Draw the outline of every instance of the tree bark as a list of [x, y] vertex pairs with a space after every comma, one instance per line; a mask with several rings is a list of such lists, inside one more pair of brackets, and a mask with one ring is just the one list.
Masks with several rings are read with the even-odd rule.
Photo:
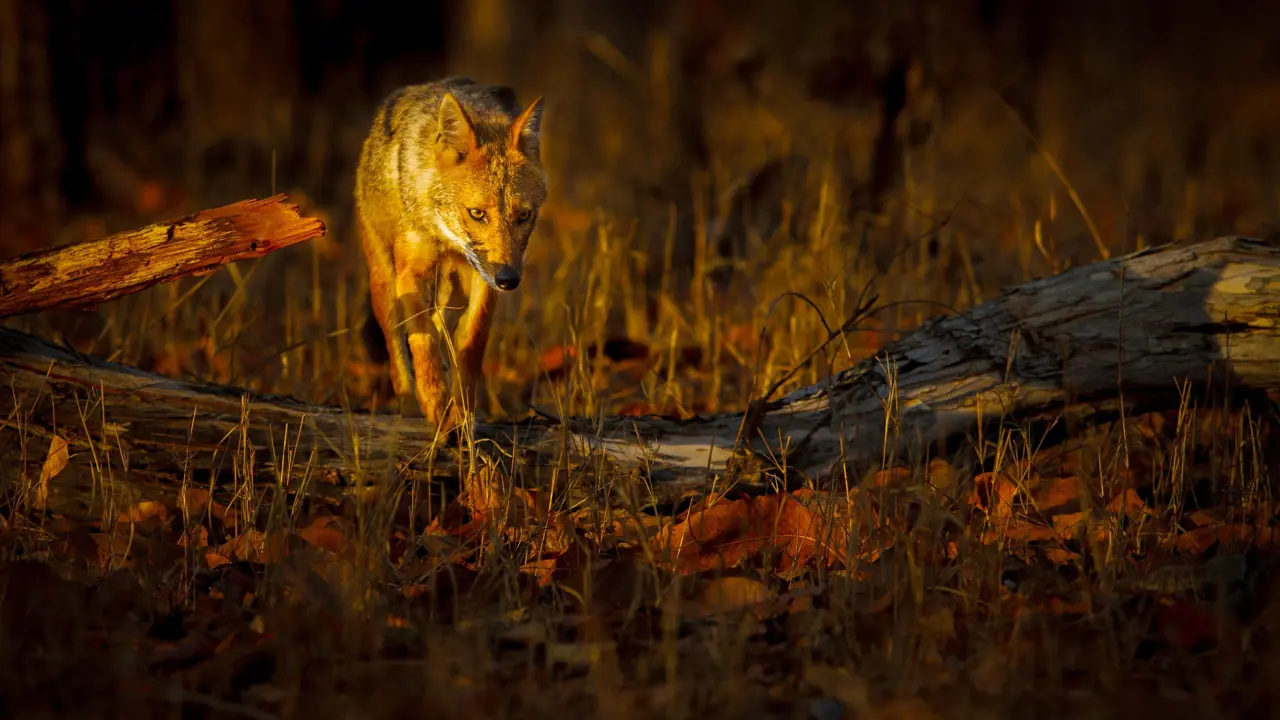
[[[655, 499], [667, 499], [733, 471], [740, 482], [758, 483], [781, 466], [811, 478], [839, 476], [846, 465], [877, 466], [887, 459], [917, 457], [936, 443], [975, 431], [983, 422], [1071, 417], [1087, 421], [1114, 410], [1176, 408], [1180, 388], [1215, 383], [1270, 393], [1280, 388], [1280, 245], [1228, 236], [1200, 244], [1151, 249], [1026, 283], [962, 314], [932, 320], [911, 335], [825, 382], [758, 406], [750, 414], [728, 413], [682, 421], [654, 418], [532, 420], [476, 425], [477, 448], [498, 447], [515, 457], [499, 457], [500, 464], [536, 474], [572, 466], [611, 467], [648, 476]], [[356, 472], [381, 467], [458, 469], [457, 456], [427, 452], [433, 436], [422, 421], [304, 404], [287, 398], [251, 395], [239, 389], [183, 382], [81, 356], [12, 330], [0, 330], [0, 372], [9, 375], [11, 388], [0, 405], [10, 427], [21, 423], [61, 434], [76, 446], [105, 437], [107, 447], [125, 448], [132, 465], [176, 469], [252, 451], [251, 461], [262, 470], [285, 467], [288, 455], [294, 468], [336, 468]]]
[[210, 272], [224, 264], [260, 256], [323, 234], [326, 230], [321, 220], [299, 216], [296, 206], [286, 204], [284, 194], [261, 200], [246, 200], [179, 219], [86, 242], [76, 243], [24, 255], [0, 264], [0, 318], [49, 309], [89, 307], [181, 277]]

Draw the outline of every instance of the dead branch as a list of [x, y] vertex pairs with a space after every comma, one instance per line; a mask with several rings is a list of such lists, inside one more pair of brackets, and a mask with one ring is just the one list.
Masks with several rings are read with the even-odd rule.
[[224, 264], [257, 257], [323, 234], [326, 230], [321, 220], [300, 216], [295, 205], [287, 204], [284, 194], [261, 200], [247, 200], [197, 213], [187, 217], [84, 242], [70, 244], [20, 256], [0, 265], [0, 318], [57, 308], [86, 308], [181, 277], [211, 272]]

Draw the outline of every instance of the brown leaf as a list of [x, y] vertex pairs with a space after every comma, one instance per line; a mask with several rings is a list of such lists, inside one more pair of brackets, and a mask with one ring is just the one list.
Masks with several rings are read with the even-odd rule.
[[952, 464], [939, 458], [934, 458], [929, 463], [926, 470], [929, 484], [936, 489], [949, 489], [955, 485], [959, 474]]
[[974, 477], [974, 505], [985, 510], [989, 517], [998, 517], [1003, 518], [1012, 517], [1014, 513], [1014, 503], [1020, 491], [1016, 482], [1006, 473], [986, 472]]
[[229, 558], [266, 563], [277, 562], [288, 556], [288, 545], [284, 535], [277, 533], [268, 534], [255, 528], [251, 528], [243, 533], [226, 541], [218, 548], [217, 553]]
[[1062, 547], [1050, 547], [1045, 552], [1045, 558], [1056, 566], [1067, 565], [1072, 564], [1080, 560], [1080, 554]]
[[1149, 516], [1153, 514], [1145, 502], [1141, 498], [1134, 489], [1128, 488], [1114, 497], [1107, 506], [1109, 511], [1113, 513], [1122, 513], [1129, 516], [1144, 515]]
[[1005, 520], [1001, 519], [993, 522], [989, 528], [982, 534], [982, 542], [987, 543], [1008, 541], [1019, 542], [1033, 542], [1059, 539], [1058, 531], [1054, 528], [1044, 526], [1021, 519]]
[[705, 584], [692, 603], [695, 616], [704, 618], [710, 616], [750, 611], [759, 621], [776, 614], [769, 604], [772, 595], [767, 586], [755, 579], [737, 576], [713, 578]]
[[296, 531], [296, 534], [311, 545], [339, 554], [346, 545], [346, 536], [338, 519], [331, 516], [324, 515], [316, 517], [306, 528]]
[[580, 522], [580, 526], [584, 526], [584, 536], [603, 545], [607, 543], [617, 546], [628, 546], [650, 541], [664, 526], [664, 518], [646, 513], [621, 513], [612, 517], [612, 523], [602, 528], [598, 535], [589, 528], [592, 524], [592, 514], [596, 512], [593, 508], [584, 508], [582, 516], [586, 522]]
[[[178, 498], [178, 507], [189, 517], [198, 518], [205, 508], [209, 506], [211, 495], [207, 489], [185, 486], [180, 490]], [[216, 513], [219, 506], [215, 503], [214, 508]]]
[[203, 550], [208, 547], [208, 539], [209, 535], [208, 528], [202, 525], [196, 525], [183, 532], [179, 539], [178, 544], [180, 547], [198, 550]]
[[1088, 526], [1089, 518], [1089, 513], [1081, 511], [1056, 515], [1052, 519], [1054, 530], [1065, 539], [1073, 538], [1084, 531]]
[[168, 510], [162, 503], [145, 499], [128, 508], [119, 515], [117, 521], [121, 523], [139, 524], [154, 518], [163, 520], [168, 518]]
[[478, 471], [468, 474], [464, 482], [463, 491], [458, 499], [462, 506], [470, 511], [475, 522], [482, 523], [490, 519], [504, 519], [509, 525], [521, 523], [527, 515], [532, 515], [535, 505], [532, 493], [520, 487], [511, 487], [509, 493], [503, 491], [501, 473], [492, 467], [482, 467]]
[[902, 467], [892, 467], [894, 468], [883, 469], [876, 472], [873, 477], [870, 484], [872, 488], [880, 489], [883, 488], [902, 488], [908, 485], [912, 479], [913, 473], [910, 468]]
[[48, 498], [50, 481], [64, 470], [69, 463], [69, 447], [67, 441], [59, 435], [54, 435], [44, 463], [42, 467], [39, 485], [35, 502], [36, 508], [40, 510], [46, 509]]
[[680, 572], [689, 573], [737, 566], [751, 556], [768, 551], [780, 551], [778, 569], [788, 571], [818, 560], [830, 565], [843, 561], [846, 542], [844, 527], [810, 511], [809, 507], [797, 498], [811, 495], [802, 490], [794, 495], [768, 495], [718, 502], [711, 507], [690, 511], [676, 524], [663, 529], [655, 538], [656, 545], [676, 562]]
[[555, 572], [557, 568], [557, 557], [544, 557], [524, 564], [520, 569], [521, 572], [531, 575], [536, 579], [540, 587], [545, 586], [553, 581]]
[[1215, 542], [1236, 547], [1253, 544], [1262, 549], [1274, 549], [1279, 539], [1272, 528], [1265, 526], [1258, 527], [1245, 523], [1234, 523], [1222, 525], [1207, 525], [1181, 534], [1174, 541], [1175, 547], [1183, 552], [1199, 554], [1210, 548]]
[[212, 569], [220, 567], [225, 565], [229, 565], [232, 561], [224, 555], [214, 552], [206, 552], [205, 557], [206, 565]]
[[1078, 512], [1081, 507], [1081, 480], [1076, 477], [1058, 477], [1044, 480], [1039, 484], [1034, 493], [1036, 505], [1041, 512], [1052, 514], [1064, 512]]
[[1182, 517], [1184, 524], [1189, 524], [1201, 527], [1213, 525], [1214, 526], [1221, 524], [1223, 520], [1220, 513], [1213, 510], [1199, 509], [1184, 514]]

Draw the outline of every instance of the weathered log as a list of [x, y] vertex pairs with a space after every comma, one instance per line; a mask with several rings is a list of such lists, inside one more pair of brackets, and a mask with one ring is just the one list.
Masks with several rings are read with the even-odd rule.
[[[1280, 390], [1280, 247], [1256, 240], [1228, 236], [1200, 244], [1151, 249], [1026, 283], [962, 314], [934, 319], [912, 334], [825, 383], [802, 389], [764, 405], [745, 428], [742, 412], [680, 421], [656, 418], [609, 418], [602, 422], [533, 420], [476, 426], [477, 445], [513, 451], [524, 470], [599, 463], [648, 474], [660, 498], [706, 483], [709, 475], [774, 465], [784, 457], [787, 468], [815, 478], [839, 473], [845, 464], [876, 465], [888, 454], [911, 456], [938, 442], [973, 431], [983, 421], [1054, 417], [1068, 413], [1081, 420], [1121, 407], [1154, 409], [1177, 407], [1180, 384], [1218, 382], [1268, 392]], [[451, 468], [453, 461], [428, 451], [432, 433], [421, 421], [304, 404], [287, 398], [252, 396], [239, 389], [181, 382], [74, 354], [19, 332], [0, 330], [0, 372], [11, 381], [0, 414], [49, 429], [56, 415], [63, 436], [82, 444], [84, 431], [115, 434], [111, 442], [131, 449], [131, 462], [173, 468], [252, 448], [261, 467], [279, 467], [286, 444], [297, 467], [367, 468], [393, 460], [402, 466]]]
[[[740, 429], [741, 413], [684, 421], [617, 419], [602, 424], [610, 434], [581, 432], [573, 436], [606, 452], [612, 460], [687, 479], [735, 468], [779, 469], [816, 480], [898, 459], [919, 459], [925, 451], [989, 424], [1070, 418], [1079, 424], [1114, 417], [1120, 411], [1176, 409], [1184, 389], [1205, 389], [1208, 383], [1238, 393], [1280, 394], [1280, 243], [1240, 237], [1221, 237], [1208, 242], [1152, 248], [1015, 286], [998, 297], [960, 314], [933, 319], [906, 337], [824, 383], [802, 388], [761, 407], [756, 419]], [[738, 432], [743, 435], [748, 453], [734, 453]], [[650, 438], [644, 448], [637, 439]]]
[[224, 264], [257, 257], [323, 234], [326, 230], [321, 220], [300, 216], [295, 205], [287, 204], [284, 194], [261, 200], [247, 200], [197, 213], [187, 217], [84, 242], [70, 244], [26, 254], [0, 264], [0, 318], [54, 308], [86, 308], [181, 277], [210, 272]]

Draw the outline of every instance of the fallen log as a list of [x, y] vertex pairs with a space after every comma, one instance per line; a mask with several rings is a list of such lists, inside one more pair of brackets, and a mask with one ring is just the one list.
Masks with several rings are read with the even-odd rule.
[[[983, 423], [1070, 415], [1084, 422], [1120, 408], [1176, 408], [1181, 384], [1219, 383], [1271, 393], [1280, 390], [1280, 247], [1259, 240], [1228, 236], [1199, 244], [1153, 248], [1023, 284], [962, 314], [934, 319], [909, 336], [829, 380], [762, 405], [745, 426], [742, 412], [683, 420], [619, 417], [601, 421], [536, 419], [476, 425], [477, 448], [494, 447], [520, 461], [502, 463], [532, 471], [586, 464], [646, 475], [659, 498], [706, 485], [709, 477], [731, 474], [749, 481], [785, 462], [787, 469], [815, 479], [838, 474], [847, 466], [872, 467], [892, 457], [917, 456], [935, 444], [976, 430]], [[131, 463], [176, 468], [249, 452], [263, 470], [285, 467], [284, 454], [293, 453], [292, 467], [356, 470], [388, 464], [413, 468], [458, 469], [454, 459], [431, 452], [432, 434], [422, 421], [304, 404], [287, 398], [251, 395], [244, 390], [177, 381], [80, 355], [12, 330], [0, 330], [0, 369], [12, 388], [0, 405], [12, 428], [20, 422], [62, 434], [75, 444], [103, 434], [130, 453]]]
[[186, 276], [206, 273], [231, 262], [260, 257], [274, 251], [322, 235], [326, 229], [319, 219], [300, 216], [295, 205], [287, 204], [284, 194], [261, 200], [247, 200], [168, 221], [90, 241], [69, 244], [19, 256], [0, 265], [0, 318], [51, 309], [91, 307], [146, 288]]
[[865, 362], [836, 376], [832, 382], [795, 391], [767, 408], [755, 438], [789, 438], [796, 470], [812, 476], [831, 475], [847, 464], [876, 463], [885, 455], [916, 456], [929, 446], [976, 430], [980, 424], [1068, 418], [1083, 424], [1124, 413], [1178, 408], [1181, 391], [1215, 388], [1243, 396], [1280, 393], [1280, 243], [1241, 237], [1223, 237], [1201, 243], [1166, 245], [1074, 269], [1007, 289], [997, 298], [956, 315], [934, 319]]

